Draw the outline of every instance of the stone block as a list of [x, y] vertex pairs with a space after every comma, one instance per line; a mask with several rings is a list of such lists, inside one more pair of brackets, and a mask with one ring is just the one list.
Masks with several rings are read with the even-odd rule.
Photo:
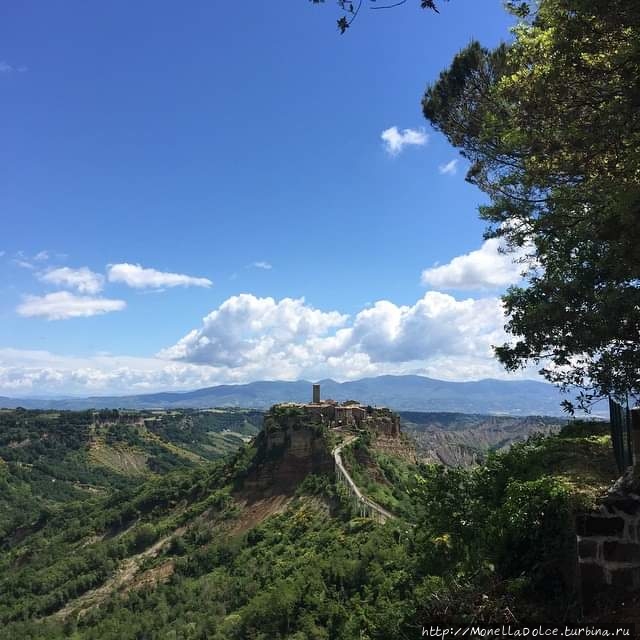
[[594, 563], [580, 563], [581, 600], [585, 612], [591, 611], [603, 594], [607, 592], [610, 588], [606, 581], [605, 573], [602, 567]]
[[620, 569], [611, 570], [611, 586], [615, 588], [627, 591], [632, 590], [636, 590], [640, 585], [640, 568], [622, 568]]
[[587, 514], [576, 517], [576, 527], [578, 535], [583, 536], [619, 536], [623, 533], [625, 522], [621, 517], [608, 517], [592, 514]]
[[606, 541], [602, 543], [603, 545], [603, 553], [605, 561], [610, 562], [616, 562], [637, 564], [640, 565], [640, 545], [635, 543], [629, 543], [613, 541]]
[[640, 502], [629, 496], [611, 495], [606, 497], [603, 504], [609, 512], [613, 512], [614, 509], [630, 515], [636, 515], [640, 516]]
[[582, 538], [578, 543], [578, 551], [580, 559], [591, 558], [597, 558], [598, 542], [595, 540], [587, 538]]
[[605, 584], [605, 575], [603, 567], [594, 563], [584, 563], [580, 565], [580, 576], [584, 591], [585, 588], [593, 589]]

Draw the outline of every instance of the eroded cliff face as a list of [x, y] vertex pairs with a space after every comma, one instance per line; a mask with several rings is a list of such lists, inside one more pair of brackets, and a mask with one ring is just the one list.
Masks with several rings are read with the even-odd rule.
[[327, 431], [320, 423], [312, 422], [297, 408], [284, 405], [277, 405], [270, 410], [265, 417], [263, 430], [257, 439], [257, 452], [254, 466], [245, 482], [245, 487], [264, 492], [293, 492], [298, 484], [310, 473], [327, 473], [333, 471], [333, 462], [327, 438]]
[[437, 413], [414, 413], [403, 413], [404, 428], [416, 442], [419, 458], [422, 462], [468, 467], [480, 463], [490, 451], [499, 451], [508, 449], [512, 444], [526, 440], [530, 436], [537, 433], [548, 435], [559, 431], [566, 421], [559, 418], [532, 416], [519, 417]]
[[418, 459], [414, 443], [411, 437], [403, 433], [395, 435], [390, 435], [384, 433], [380, 434], [375, 434], [372, 440], [372, 445], [375, 451], [401, 459], [411, 464], [416, 464]]
[[334, 467], [330, 441], [338, 434], [369, 432], [372, 445], [377, 451], [415, 463], [416, 459], [415, 449], [410, 438], [400, 432], [400, 420], [398, 415], [387, 409], [370, 409], [361, 421], [347, 425], [329, 419], [313, 406], [284, 404], [273, 406], [265, 416], [263, 429], [256, 440], [257, 451], [253, 465], [244, 484], [244, 488], [259, 495], [272, 495], [278, 493], [293, 493], [297, 485], [310, 473], [333, 473]]

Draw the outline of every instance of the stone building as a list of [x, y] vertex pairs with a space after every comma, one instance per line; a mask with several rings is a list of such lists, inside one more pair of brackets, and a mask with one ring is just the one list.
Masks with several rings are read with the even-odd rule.
[[330, 428], [337, 428], [346, 427], [359, 429], [364, 428], [389, 436], [396, 437], [400, 435], [400, 422], [398, 416], [385, 407], [373, 407], [361, 404], [358, 400], [350, 400], [340, 403], [330, 399], [321, 399], [320, 384], [314, 384], [312, 388], [312, 401], [308, 403], [290, 403], [294, 406], [301, 407], [309, 417], [326, 425]]

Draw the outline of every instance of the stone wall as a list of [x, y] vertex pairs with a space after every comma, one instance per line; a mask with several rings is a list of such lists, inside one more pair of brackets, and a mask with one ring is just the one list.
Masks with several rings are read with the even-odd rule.
[[598, 596], [609, 593], [617, 594], [640, 589], [640, 484], [630, 469], [614, 486], [600, 502], [597, 508], [591, 512], [578, 516], [576, 525], [578, 548], [578, 559], [582, 589], [583, 603], [586, 609], [591, 608]]
[[382, 409], [375, 409], [371, 415], [363, 420], [362, 426], [374, 433], [396, 438], [400, 436], [400, 419], [398, 415], [388, 410]]

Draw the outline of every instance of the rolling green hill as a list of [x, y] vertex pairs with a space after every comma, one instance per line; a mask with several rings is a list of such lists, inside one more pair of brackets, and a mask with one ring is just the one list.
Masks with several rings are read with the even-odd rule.
[[147, 412], [99, 411], [72, 412], [0, 410], [0, 541], [23, 534], [23, 530], [46, 516], [52, 509], [71, 502], [97, 499], [115, 490], [137, 486], [152, 476], [165, 474], [173, 470], [200, 466], [234, 451], [260, 429], [262, 414], [249, 411], [197, 411]]
[[573, 513], [590, 503], [616, 477], [609, 441], [601, 424], [588, 424], [515, 445], [506, 453], [490, 454], [485, 464], [469, 470], [432, 465], [413, 466], [405, 459], [379, 449], [365, 438], [361, 451], [353, 450], [353, 467], [368, 490], [397, 510], [399, 517], [380, 525], [359, 516], [330, 473], [300, 477], [296, 485], [270, 483], [269, 467], [278, 464], [279, 449], [266, 449], [262, 435], [222, 460], [188, 465], [69, 503], [49, 512], [17, 536], [7, 537], [0, 555], [0, 622], [7, 637], [49, 639], [192, 638], [222, 640], [397, 638], [414, 636], [421, 623], [505, 622], [514, 618], [538, 621], [575, 619], [578, 614], [566, 563], [574, 540]]

